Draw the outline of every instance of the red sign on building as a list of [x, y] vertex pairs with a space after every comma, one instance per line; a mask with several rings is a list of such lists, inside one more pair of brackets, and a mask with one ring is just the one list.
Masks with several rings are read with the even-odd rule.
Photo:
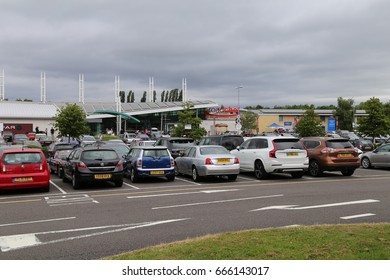
[[4, 123], [3, 126], [3, 130], [6, 131], [10, 131], [14, 134], [25, 134], [28, 132], [34, 131], [33, 130], [33, 124], [26, 124], [8, 123]]

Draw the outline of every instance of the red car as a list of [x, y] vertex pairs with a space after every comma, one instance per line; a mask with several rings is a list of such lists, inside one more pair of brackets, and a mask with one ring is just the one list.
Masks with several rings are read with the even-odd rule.
[[34, 132], [30, 132], [26, 133], [26, 134], [30, 141], [31, 139], [31, 141], [35, 140], [36, 136], [36, 133]]
[[2, 151], [0, 155], [0, 190], [4, 190], [37, 188], [47, 192], [50, 190], [50, 174], [46, 159], [43, 153], [40, 149], [32, 149], [19, 148], [15, 149], [7, 149]]

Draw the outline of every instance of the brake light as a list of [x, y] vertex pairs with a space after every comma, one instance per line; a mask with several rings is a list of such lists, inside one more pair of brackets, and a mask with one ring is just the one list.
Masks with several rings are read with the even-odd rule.
[[206, 158], [205, 160], [205, 164], [208, 165], [212, 165], [213, 164], [211, 158]]
[[1, 163], [0, 164], [1, 167], [0, 171], [1, 169], [4, 174], [6, 171], [6, 165]]
[[235, 164], [239, 164], [239, 160], [236, 156], [234, 162]]
[[173, 158], [171, 158], [171, 167], [174, 167], [175, 166], [175, 162]]
[[142, 166], [142, 159], [138, 159], [137, 162], [137, 167], [141, 168]]
[[327, 148], [323, 148], [321, 151], [321, 153], [325, 154], [326, 153], [334, 153], [336, 150], [332, 148], [326, 147]]
[[276, 158], [276, 152], [277, 150], [275, 145], [274, 142], [272, 142], [273, 148], [270, 152], [269, 150], [269, 157], [272, 158]]
[[122, 167], [123, 166], [123, 162], [121, 160], [117, 163], [116, 167]]
[[85, 168], [84, 169], [88, 167], [84, 164], [86, 163], [80, 162], [77, 164], [78, 169], [79, 168], [83, 168], [81, 169]]

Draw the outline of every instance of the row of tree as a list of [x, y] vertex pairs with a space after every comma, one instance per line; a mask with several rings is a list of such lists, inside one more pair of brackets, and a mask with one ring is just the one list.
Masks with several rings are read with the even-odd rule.
[[[183, 91], [176, 88], [176, 89], [169, 90], [165, 91], [165, 90], [161, 92], [159, 101], [162, 102], [172, 102], [183, 101]], [[120, 99], [121, 103], [134, 103], [135, 101], [135, 94], [131, 89], [126, 96], [125, 91], [120, 91], [119, 94]], [[140, 102], [147, 102], [147, 93], [145, 90], [140, 100]], [[153, 97], [152, 101], [154, 102], [158, 102], [157, 99], [157, 92], [153, 90]]]

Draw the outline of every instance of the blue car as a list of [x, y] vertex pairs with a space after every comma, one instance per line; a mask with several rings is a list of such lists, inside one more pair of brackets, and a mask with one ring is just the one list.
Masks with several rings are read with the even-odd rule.
[[162, 146], [141, 146], [137, 147], [133, 147], [125, 157], [124, 160], [124, 177], [130, 177], [132, 182], [136, 182], [140, 180], [140, 178], [153, 177], [166, 177], [169, 181], [173, 181], [175, 178], [175, 171], [174, 160], [169, 151], [166, 147]]

